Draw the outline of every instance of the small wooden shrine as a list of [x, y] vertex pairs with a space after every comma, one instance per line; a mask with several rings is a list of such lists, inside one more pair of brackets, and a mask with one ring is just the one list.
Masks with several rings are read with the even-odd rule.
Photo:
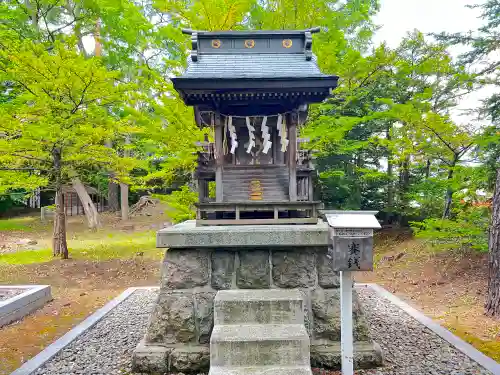
[[[338, 77], [322, 74], [312, 53], [312, 34], [318, 32], [319, 28], [300, 31], [241, 31], [207, 32], [187, 30], [182, 31], [191, 35], [192, 49], [187, 69], [182, 76], [172, 79], [174, 86], [186, 104], [194, 107], [196, 123], [201, 127], [212, 127], [215, 142], [206, 141], [200, 145], [204, 148], [198, 155], [198, 167], [196, 172], [199, 194], [199, 202], [197, 206], [197, 225], [317, 223], [317, 211], [321, 203], [314, 200], [313, 187], [313, 167], [310, 151], [301, 148], [307, 140], [297, 138], [298, 128], [306, 121], [308, 104], [323, 101], [337, 85]], [[211, 182], [215, 182], [215, 197], [211, 197], [209, 186]]]

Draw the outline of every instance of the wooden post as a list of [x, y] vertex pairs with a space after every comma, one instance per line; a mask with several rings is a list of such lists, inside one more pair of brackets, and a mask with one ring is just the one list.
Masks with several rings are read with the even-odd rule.
[[342, 375], [353, 375], [353, 327], [352, 304], [352, 282], [351, 271], [340, 271], [341, 301], [341, 361]]
[[215, 138], [216, 172], [215, 178], [216, 182], [216, 202], [223, 202], [223, 186], [222, 182], [223, 166], [224, 157], [223, 150], [223, 128], [220, 115], [219, 113], [214, 113], [215, 129]]
[[314, 200], [314, 196], [313, 177], [311, 173], [310, 172], [308, 179], [308, 195], [309, 201], [313, 201]]
[[205, 201], [205, 184], [206, 184], [205, 180], [201, 179], [199, 179], [197, 184], [198, 194], [199, 201], [200, 203]]
[[297, 166], [296, 158], [297, 154], [297, 132], [298, 114], [296, 110], [291, 113], [287, 114], [288, 136], [289, 141], [288, 148], [288, 155], [289, 177], [289, 197], [290, 201], [297, 201], [297, 178], [296, 174]]

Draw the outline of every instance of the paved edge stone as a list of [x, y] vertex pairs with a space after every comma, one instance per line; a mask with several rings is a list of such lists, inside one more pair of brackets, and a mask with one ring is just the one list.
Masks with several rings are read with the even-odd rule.
[[132, 295], [136, 290], [147, 289], [153, 289], [158, 287], [133, 287], [127, 289], [121, 294], [96, 311], [82, 322], [51, 344], [38, 354], [26, 362], [20, 367], [9, 375], [29, 375], [42, 366], [57, 354], [61, 350], [67, 346], [77, 338], [95, 325], [109, 313], [119, 304]]
[[52, 299], [50, 285], [28, 285], [4, 285], [0, 286], [0, 289], [25, 289], [26, 291], [4, 301], [0, 302], [0, 327], [20, 319], [39, 308]]
[[487, 370], [496, 375], [500, 375], [500, 364], [461, 339], [457, 336], [428, 317], [379, 285], [374, 283], [370, 283], [366, 284], [354, 284], [358, 287], [369, 287], [378, 295], [386, 299], [401, 309], [416, 320], [446, 341], [458, 350], [476, 362]]

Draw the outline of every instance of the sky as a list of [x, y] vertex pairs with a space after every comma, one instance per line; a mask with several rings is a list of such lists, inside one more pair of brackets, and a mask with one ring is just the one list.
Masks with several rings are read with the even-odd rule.
[[448, 32], [462, 32], [477, 28], [481, 25], [481, 21], [477, 17], [480, 12], [476, 9], [469, 9], [464, 6], [483, 2], [480, 0], [381, 0], [381, 9], [375, 18], [375, 23], [382, 26], [375, 36], [375, 42], [386, 41], [390, 47], [396, 47], [403, 36], [409, 31], [417, 29], [425, 33], [445, 31]]
[[[380, 26], [374, 38], [375, 46], [385, 41], [389, 47], [396, 47], [409, 31], [417, 29], [425, 33], [451, 32], [464, 32], [476, 29], [481, 26], [481, 21], [478, 17], [481, 12], [477, 9], [469, 9], [464, 6], [485, 2], [483, 0], [381, 0], [381, 9], [375, 18], [375, 23]], [[481, 99], [490, 95], [492, 90], [484, 89], [467, 96], [460, 101], [458, 110], [454, 112], [453, 117], [457, 123], [467, 123], [475, 120], [470, 116], [463, 115], [464, 110], [479, 107]], [[458, 48], [453, 50], [456, 54], [462, 50]]]

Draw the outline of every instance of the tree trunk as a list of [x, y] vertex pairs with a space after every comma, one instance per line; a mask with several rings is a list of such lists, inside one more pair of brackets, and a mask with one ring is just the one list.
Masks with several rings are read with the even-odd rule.
[[128, 184], [120, 183], [121, 206], [121, 217], [124, 221], [128, 219], [129, 215], [128, 193], [129, 191]]
[[425, 175], [426, 179], [429, 179], [430, 175], [431, 162], [432, 161], [428, 160], [427, 161], [425, 169]]
[[53, 236], [53, 256], [59, 256], [63, 259], [68, 259], [68, 250], [66, 237], [65, 214], [65, 210], [64, 206], [62, 189], [60, 186], [56, 191], [56, 199], [55, 197], [56, 209]]
[[[109, 173], [108, 192], [108, 208], [110, 212], [115, 212], [120, 210], [119, 194], [119, 185], [113, 181], [114, 173], [110, 171]], [[113, 146], [112, 140], [108, 140], [104, 143], [106, 147], [111, 149]], [[96, 41], [96, 50], [97, 48], [97, 39]]]
[[[121, 208], [121, 217], [124, 221], [128, 219], [129, 215], [129, 209], [128, 198], [129, 192], [129, 188], [128, 184], [120, 183]], [[124, 157], [129, 157], [131, 152], [127, 149], [127, 145], [130, 144], [130, 139], [128, 135], [125, 138], [125, 144]]]
[[[391, 217], [394, 210], [393, 205], [394, 204], [393, 199], [394, 194], [393, 187], [393, 169], [392, 156], [392, 152], [389, 145], [387, 152], [387, 174], [388, 178], [387, 195], [387, 208], [386, 210], [389, 214]], [[392, 123], [386, 128], [386, 138], [389, 144], [392, 141], [391, 130]]]
[[454, 174], [454, 166], [455, 168], [457, 161], [458, 163], [458, 156], [456, 153], [450, 167], [449, 168], [448, 176], [447, 177], [447, 183], [448, 185], [445, 197], [445, 202], [443, 214], [442, 218], [447, 220], [450, 216], [451, 212], [452, 200], [454, 191], [453, 190], [450, 185]]
[[485, 306], [485, 311], [487, 315], [494, 317], [500, 317], [500, 167], [497, 171], [496, 187], [493, 198], [492, 209], [492, 218], [489, 233], [489, 273], [487, 294]]
[[398, 216], [399, 220], [399, 226], [403, 227], [407, 226], [408, 222], [408, 217], [404, 211], [409, 205], [408, 193], [410, 182], [410, 156], [406, 156], [404, 160], [400, 165], [399, 180], [398, 207], [400, 207]]
[[119, 193], [119, 185], [116, 183], [110, 180], [108, 184], [108, 207], [111, 212], [115, 212], [120, 210]]
[[56, 208], [52, 244], [53, 256], [59, 256], [63, 259], [68, 259], [68, 250], [66, 236], [65, 210], [63, 197], [61, 175], [61, 153], [59, 148], [55, 148], [53, 152], [52, 151], [53, 156], [55, 175], [55, 189], [56, 193], [55, 200]]
[[85, 187], [78, 177], [72, 178], [72, 183], [73, 187], [77, 193], [80, 200], [84, 209], [85, 214], [88, 222], [89, 229], [97, 229], [100, 225], [99, 215], [97, 210], [95, 206], [85, 188]]

